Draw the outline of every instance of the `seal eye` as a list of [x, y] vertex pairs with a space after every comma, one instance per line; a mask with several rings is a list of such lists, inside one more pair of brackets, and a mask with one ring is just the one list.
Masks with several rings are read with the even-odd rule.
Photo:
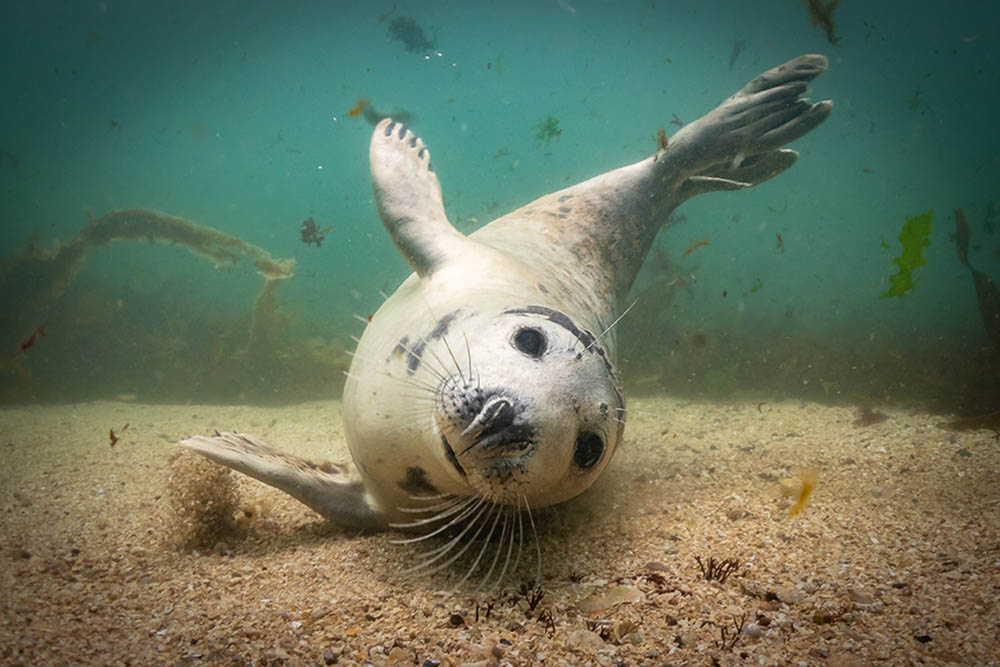
[[515, 333], [513, 340], [513, 344], [516, 349], [525, 354], [534, 358], [538, 358], [542, 356], [546, 349], [546, 338], [541, 330], [534, 328], [522, 328]]
[[576, 440], [573, 462], [581, 468], [585, 470], [592, 468], [600, 459], [604, 450], [604, 444], [602, 439], [598, 434], [588, 431], [581, 431]]

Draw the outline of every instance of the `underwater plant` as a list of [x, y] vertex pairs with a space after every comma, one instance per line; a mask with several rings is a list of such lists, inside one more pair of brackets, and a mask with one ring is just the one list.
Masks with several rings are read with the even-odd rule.
[[902, 228], [898, 238], [903, 247], [902, 253], [892, 261], [899, 266], [898, 272], [890, 277], [892, 287], [880, 297], [885, 298], [904, 295], [915, 287], [913, 272], [928, 262], [922, 250], [930, 245], [929, 236], [933, 228], [933, 210], [929, 210], [924, 214], [908, 218]]
[[561, 135], [561, 129], [558, 128], [559, 120], [553, 116], [549, 115], [537, 124], [536, 140], [549, 145], [552, 139]]
[[434, 49], [434, 44], [426, 36], [422, 29], [413, 18], [400, 16], [393, 19], [389, 24], [388, 31], [393, 40], [401, 41], [405, 46], [407, 51], [421, 53]]

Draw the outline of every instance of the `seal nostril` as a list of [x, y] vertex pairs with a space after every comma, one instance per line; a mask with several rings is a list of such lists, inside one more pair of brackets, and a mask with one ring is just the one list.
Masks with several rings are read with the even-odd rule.
[[515, 415], [515, 411], [512, 405], [506, 400], [501, 400], [490, 405], [487, 409], [492, 411], [492, 415], [489, 416], [490, 421], [480, 434], [481, 438], [498, 433], [508, 427], [513, 423]]

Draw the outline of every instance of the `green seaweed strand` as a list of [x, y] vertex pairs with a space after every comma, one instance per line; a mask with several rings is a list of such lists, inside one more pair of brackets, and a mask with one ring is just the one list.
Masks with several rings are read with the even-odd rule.
[[889, 278], [893, 286], [880, 298], [887, 298], [904, 295], [915, 287], [913, 272], [919, 267], [927, 263], [923, 250], [930, 245], [929, 237], [933, 228], [933, 209], [925, 213], [908, 219], [903, 226], [898, 238], [903, 247], [902, 253], [892, 261], [899, 266], [899, 271]]

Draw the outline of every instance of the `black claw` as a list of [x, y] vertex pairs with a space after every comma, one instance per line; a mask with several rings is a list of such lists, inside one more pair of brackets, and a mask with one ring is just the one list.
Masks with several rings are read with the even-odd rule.
[[403, 124], [400, 126], [399, 137], [401, 139], [405, 138], [405, 136], [407, 129], [407, 125]]
[[429, 161], [428, 164], [428, 171], [433, 172], [434, 172], [434, 170], [432, 165]]
[[415, 135], [411, 137], [410, 144], [411, 147], [415, 147], [417, 142], [417, 138]]
[[427, 148], [423, 147], [418, 151], [417, 157], [418, 155], [418, 158], [422, 158]]
[[393, 120], [387, 126], [385, 130], [385, 136], [389, 137], [392, 133], [393, 129], [396, 124]]

